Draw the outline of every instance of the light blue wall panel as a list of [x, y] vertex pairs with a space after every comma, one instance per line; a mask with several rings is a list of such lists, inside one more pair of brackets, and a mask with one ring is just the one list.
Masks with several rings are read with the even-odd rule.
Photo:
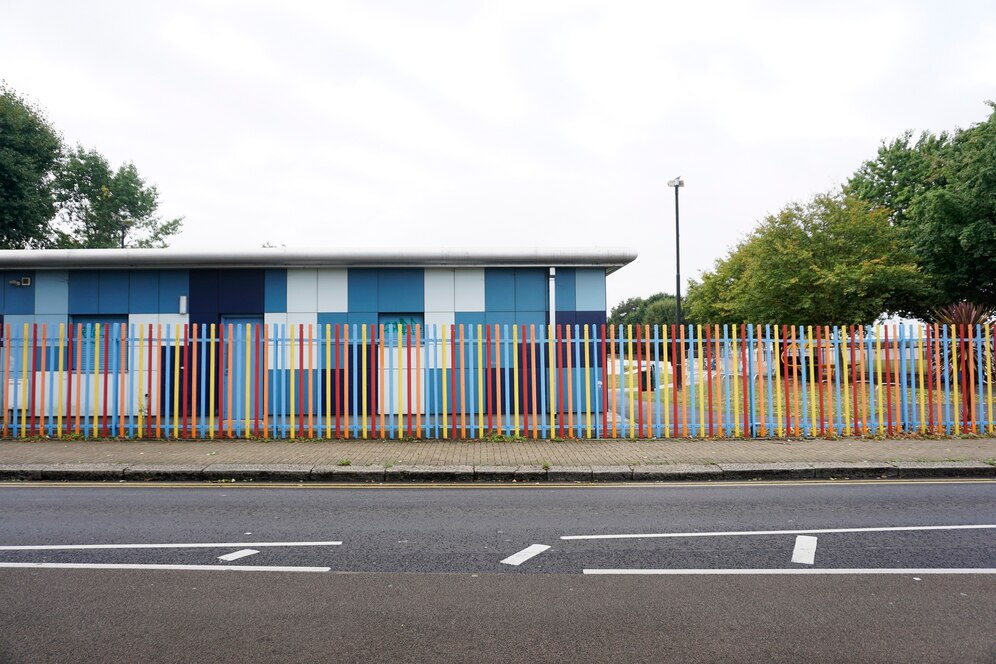
[[485, 307], [487, 312], [511, 312], [515, 310], [516, 303], [515, 298], [515, 271], [511, 268], [486, 268], [485, 273]]
[[159, 274], [159, 313], [179, 313], [179, 296], [189, 294], [189, 270], [161, 270]]
[[68, 313], [69, 296], [68, 279], [68, 272], [60, 270], [50, 271], [37, 271], [35, 283], [35, 314], [59, 314], [64, 315]]
[[264, 311], [267, 313], [282, 313], [287, 311], [287, 270], [284, 268], [271, 268], [265, 270], [264, 301]]
[[[35, 275], [33, 271], [9, 270], [4, 275], [2, 286], [4, 293], [4, 310], [5, 314], [25, 315], [34, 313], [35, 299]], [[13, 286], [8, 282], [15, 280], [19, 282], [25, 276], [32, 280], [32, 286]]]
[[350, 268], [348, 272], [348, 305], [349, 313], [371, 312], [376, 313], [378, 309], [378, 273], [377, 269], [357, 268]]
[[545, 311], [548, 307], [548, 271], [543, 268], [515, 268], [515, 311]]
[[575, 268], [557, 268], [555, 279], [556, 283], [555, 290], [555, 305], [557, 311], [572, 311], [576, 310], [576, 272]]
[[604, 268], [576, 268], [576, 310], [581, 311], [604, 311], [606, 307], [605, 272]]
[[419, 268], [383, 268], [378, 270], [378, 312], [424, 312], [425, 294], [424, 290], [425, 282], [424, 270]]
[[130, 275], [128, 271], [122, 270], [99, 270], [98, 314], [127, 314], [129, 305], [129, 280]]
[[140, 314], [151, 313], [157, 313], [159, 309], [159, 270], [132, 270], [129, 279], [129, 304], [128, 313]]
[[69, 272], [69, 314], [98, 314], [99, 276], [97, 271], [91, 270], [74, 270]]

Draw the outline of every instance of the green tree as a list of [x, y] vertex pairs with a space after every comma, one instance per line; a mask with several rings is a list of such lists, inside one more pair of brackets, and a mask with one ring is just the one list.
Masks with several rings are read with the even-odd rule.
[[670, 325], [676, 323], [676, 305], [674, 295], [658, 292], [646, 298], [636, 297], [630, 298], [612, 308], [607, 322], [614, 325], [642, 324], [656, 325]]
[[78, 146], [66, 156], [56, 180], [56, 196], [60, 206], [59, 218], [54, 228], [54, 245], [61, 248], [164, 247], [168, 237], [178, 233], [183, 218], [164, 220], [158, 215], [158, 192], [155, 186], [148, 185], [131, 162], [126, 163], [115, 171], [100, 153]]
[[913, 144], [909, 132], [889, 144], [883, 144], [875, 159], [864, 163], [848, 182], [846, 191], [885, 209], [893, 222], [907, 229], [917, 262], [929, 273], [940, 292], [940, 304], [946, 304], [966, 300], [989, 306], [996, 305], [996, 105], [990, 104], [993, 109], [988, 119], [967, 129], [936, 135], [925, 133]]
[[49, 238], [48, 224], [55, 212], [52, 184], [61, 149], [61, 139], [40, 110], [0, 82], [0, 249], [36, 248], [47, 246]]
[[704, 274], [700, 282], [691, 282], [687, 306], [694, 319], [714, 323], [863, 324], [872, 322], [884, 314], [924, 315], [935, 299], [929, 279], [919, 268], [910, 249], [904, 229], [890, 223], [888, 212], [854, 197], [828, 194], [816, 196], [807, 204], [794, 204], [767, 218], [725, 258], [718, 260], [714, 270]]

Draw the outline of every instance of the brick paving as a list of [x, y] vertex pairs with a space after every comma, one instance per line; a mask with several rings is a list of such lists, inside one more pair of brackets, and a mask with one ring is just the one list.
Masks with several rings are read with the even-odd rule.
[[856, 439], [832, 440], [777, 440], [549, 441], [347, 441], [295, 442], [279, 441], [171, 441], [0, 441], [0, 464], [40, 464], [115, 463], [152, 465], [159, 464], [294, 464], [335, 465], [347, 459], [351, 465], [489, 465], [616, 466], [620, 465], [886, 461], [943, 461], [947, 460], [992, 461], [996, 458], [996, 438], [980, 439], [890, 440]]

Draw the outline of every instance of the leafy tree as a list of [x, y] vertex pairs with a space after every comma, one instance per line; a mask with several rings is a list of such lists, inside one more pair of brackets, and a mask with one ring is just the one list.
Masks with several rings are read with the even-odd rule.
[[641, 324], [658, 325], [670, 325], [676, 323], [676, 303], [674, 295], [659, 292], [646, 298], [634, 297], [626, 300], [610, 310], [608, 322], [615, 325]]
[[58, 163], [61, 147], [61, 139], [40, 110], [0, 82], [0, 248], [13, 249], [48, 246], [48, 224], [55, 212], [52, 188], [53, 173]]
[[77, 146], [65, 159], [56, 180], [56, 194], [60, 207], [58, 222], [54, 228], [54, 245], [61, 248], [166, 247], [166, 239], [178, 232], [183, 218], [164, 220], [156, 214], [158, 207], [158, 192], [155, 186], [147, 185], [132, 162], [126, 163], [114, 171], [106, 159], [100, 153]]
[[880, 148], [876, 159], [864, 163], [847, 184], [847, 191], [887, 210], [892, 220], [907, 229], [917, 261], [932, 277], [940, 292], [940, 302], [947, 304], [965, 300], [991, 306], [996, 304], [996, 152], [996, 105], [990, 104], [993, 110], [986, 121], [949, 135], [924, 133], [916, 143], [911, 143], [910, 133]]
[[890, 223], [888, 212], [851, 196], [822, 194], [805, 204], [793, 204], [764, 220], [754, 232], [734, 248], [727, 257], [717, 261], [714, 271], [704, 273], [701, 282], [691, 282], [687, 307], [695, 319], [715, 323], [848, 324], [871, 323], [884, 313], [912, 315], [925, 313], [935, 298], [928, 278], [917, 265], [903, 229]]

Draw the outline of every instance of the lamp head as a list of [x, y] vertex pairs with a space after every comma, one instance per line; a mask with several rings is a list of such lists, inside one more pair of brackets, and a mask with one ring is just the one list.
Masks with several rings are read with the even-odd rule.
[[668, 181], [667, 186], [672, 187], [684, 187], [684, 180], [680, 176], [672, 180]]

